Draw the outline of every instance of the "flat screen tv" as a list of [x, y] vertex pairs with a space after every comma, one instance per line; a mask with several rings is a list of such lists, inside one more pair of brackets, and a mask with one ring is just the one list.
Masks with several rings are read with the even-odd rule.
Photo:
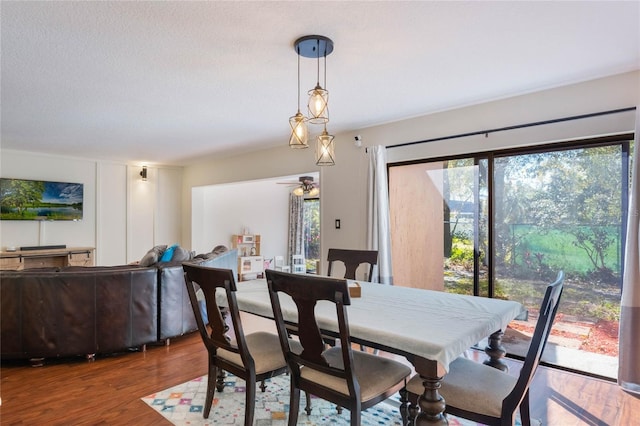
[[47, 220], [54, 221], [58, 220], [73, 221], [83, 220], [83, 183], [72, 183], [18, 179], [0, 178], [0, 220]]

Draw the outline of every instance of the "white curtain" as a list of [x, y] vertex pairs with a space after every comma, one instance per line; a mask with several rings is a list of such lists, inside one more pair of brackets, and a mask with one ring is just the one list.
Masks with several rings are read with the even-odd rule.
[[625, 258], [619, 334], [619, 359], [618, 382], [621, 387], [627, 391], [640, 394], [640, 201], [640, 105], [636, 110], [635, 137], [632, 173], [629, 201], [628, 220], [626, 239]]
[[[391, 254], [389, 204], [387, 173], [387, 163], [386, 148], [382, 146], [374, 146], [367, 149], [367, 153], [369, 157], [367, 209], [367, 249], [372, 250], [378, 250], [378, 282], [385, 284], [393, 284]], [[375, 275], [371, 280], [375, 282]]]
[[303, 218], [304, 197], [290, 194], [289, 211], [289, 232], [288, 243], [287, 264], [292, 266], [292, 255], [304, 255], [304, 231], [303, 224], [304, 216]]

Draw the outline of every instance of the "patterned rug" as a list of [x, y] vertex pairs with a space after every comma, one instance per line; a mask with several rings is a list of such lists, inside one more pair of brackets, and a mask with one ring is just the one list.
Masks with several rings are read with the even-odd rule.
[[[143, 397], [143, 401], [176, 426], [242, 425], [244, 421], [245, 397], [245, 381], [228, 373], [225, 383], [225, 390], [221, 393], [216, 391], [210, 414], [208, 419], [202, 418], [207, 385], [206, 375], [162, 391]], [[287, 415], [289, 404], [289, 376], [283, 375], [267, 381], [267, 389], [263, 394], [258, 387], [257, 391], [254, 421], [254, 426], [287, 426]], [[305, 402], [304, 393], [301, 393], [301, 404], [297, 425], [317, 426], [321, 425], [346, 426], [350, 424], [350, 411], [345, 409], [338, 415], [335, 405], [315, 397], [311, 397], [312, 413], [308, 416], [304, 410]], [[397, 394], [389, 399], [363, 412], [361, 422], [362, 426], [398, 426], [402, 425], [401, 417], [398, 411], [399, 398]], [[448, 416], [450, 426], [475, 426], [476, 423], [454, 417]]]

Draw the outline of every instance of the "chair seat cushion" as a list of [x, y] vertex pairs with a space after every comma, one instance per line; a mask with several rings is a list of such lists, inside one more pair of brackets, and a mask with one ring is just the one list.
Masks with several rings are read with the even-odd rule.
[[[441, 384], [440, 393], [448, 406], [489, 416], [500, 418], [503, 400], [513, 389], [517, 381], [517, 378], [492, 367], [461, 357], [455, 360], [450, 364], [449, 371], [444, 377]], [[417, 374], [409, 382], [407, 386], [408, 391], [414, 394], [421, 395], [424, 391], [423, 382]]]
[[[353, 351], [353, 369], [360, 386], [362, 403], [382, 394], [390, 388], [401, 382], [412, 373], [408, 366], [394, 360], [362, 352]], [[301, 377], [325, 387], [339, 392], [345, 395], [349, 395], [348, 386], [346, 380], [303, 366], [301, 370]], [[329, 365], [336, 368], [343, 369], [342, 351], [340, 347], [334, 347], [327, 350], [323, 354]]]
[[[260, 374], [286, 367], [286, 364], [280, 344], [279, 337], [274, 334], [266, 332], [256, 332], [245, 336], [245, 340], [248, 346], [249, 352], [254, 359], [256, 374]], [[222, 349], [218, 349], [217, 356], [242, 368], [243, 366], [240, 354], [232, 352]], [[290, 344], [294, 352], [301, 352], [302, 349], [297, 341], [290, 340]]]

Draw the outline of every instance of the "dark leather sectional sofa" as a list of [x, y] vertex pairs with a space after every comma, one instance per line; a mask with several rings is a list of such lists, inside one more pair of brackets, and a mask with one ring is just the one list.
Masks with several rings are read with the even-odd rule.
[[[0, 275], [0, 350], [2, 359], [25, 359], [40, 360], [45, 358], [112, 353], [157, 342], [167, 342], [171, 338], [195, 331], [197, 327], [184, 282], [182, 262], [169, 262], [147, 267], [134, 266], [50, 268], [20, 271], [3, 271]], [[209, 259], [198, 259], [190, 261], [207, 266], [230, 269], [237, 273], [237, 250], [230, 250]]]

